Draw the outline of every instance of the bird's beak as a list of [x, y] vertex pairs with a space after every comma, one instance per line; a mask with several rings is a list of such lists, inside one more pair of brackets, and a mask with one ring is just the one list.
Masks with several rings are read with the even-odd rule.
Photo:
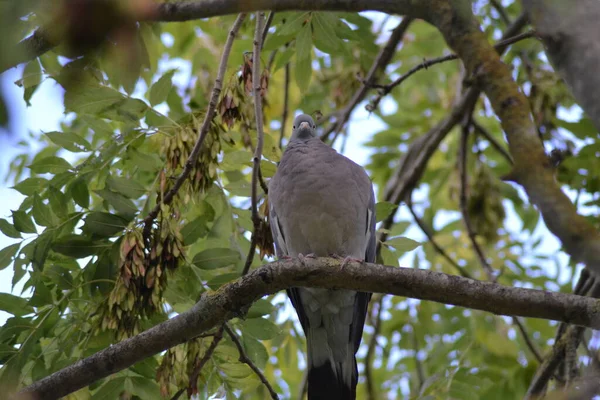
[[308, 122], [304, 121], [305, 122], [301, 122], [299, 126], [301, 130], [302, 129], [310, 129], [310, 124]]

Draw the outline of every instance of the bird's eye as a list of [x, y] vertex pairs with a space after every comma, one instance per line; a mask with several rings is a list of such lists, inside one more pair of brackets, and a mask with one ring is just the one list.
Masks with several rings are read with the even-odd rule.
[[293, 129], [295, 129], [295, 125], [293, 125]]

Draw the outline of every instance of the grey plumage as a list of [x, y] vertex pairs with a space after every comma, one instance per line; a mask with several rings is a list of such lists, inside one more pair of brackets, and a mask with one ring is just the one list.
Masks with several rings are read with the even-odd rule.
[[[370, 262], [375, 262], [375, 223], [374, 196], [371, 182], [364, 169], [325, 144], [315, 134], [315, 124], [308, 115], [300, 115], [295, 120], [293, 134], [274, 177], [269, 182], [270, 221], [278, 257], [303, 255], [352, 257]], [[309, 399], [354, 399], [357, 380], [355, 354], [360, 344], [370, 294], [345, 290], [334, 290], [303, 288], [292, 288], [287, 292], [297, 312], [307, 338], [309, 378]]]

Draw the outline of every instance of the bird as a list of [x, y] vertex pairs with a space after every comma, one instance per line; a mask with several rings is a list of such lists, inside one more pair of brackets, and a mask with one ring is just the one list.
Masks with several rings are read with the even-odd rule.
[[[321, 141], [316, 132], [316, 126], [310, 115], [302, 114], [295, 118], [291, 137], [275, 174], [269, 182], [268, 193], [270, 226], [278, 258], [330, 257], [344, 258], [342, 266], [349, 260], [375, 262], [376, 252], [375, 223], [375, 200], [372, 182], [363, 168]], [[359, 348], [371, 293], [340, 289], [302, 288], [296, 287], [286, 290], [296, 311], [307, 341], [308, 400], [355, 400], [358, 377], [356, 354]]]

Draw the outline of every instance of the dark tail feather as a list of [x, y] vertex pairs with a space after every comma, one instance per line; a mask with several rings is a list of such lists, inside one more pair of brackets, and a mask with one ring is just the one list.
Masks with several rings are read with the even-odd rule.
[[[352, 377], [350, 387], [342, 378], [343, 374], [336, 374], [334, 366], [330, 363], [326, 363], [318, 367], [309, 367], [308, 376], [308, 400], [356, 400], [356, 388], [358, 375], [356, 361], [353, 356], [354, 361], [353, 366]], [[339, 363], [337, 368], [341, 371], [344, 366], [342, 363]]]

